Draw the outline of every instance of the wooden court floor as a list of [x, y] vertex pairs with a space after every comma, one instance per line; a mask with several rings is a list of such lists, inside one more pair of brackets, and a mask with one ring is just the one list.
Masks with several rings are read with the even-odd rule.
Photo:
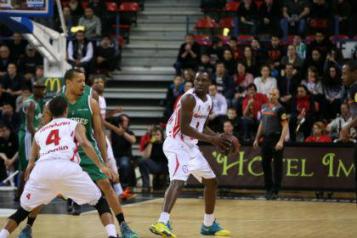
[[[349, 203], [310, 202], [290, 201], [239, 200], [238, 200], [217, 200], [216, 215], [222, 225], [233, 232], [231, 237], [240, 238], [268, 238], [272, 237], [277, 238], [296, 237], [307, 238], [347, 238], [357, 237], [357, 208], [355, 204]], [[89, 212], [78, 217], [66, 215], [41, 215], [35, 225], [33, 237], [38, 238], [68, 238], [72, 237], [89, 238], [106, 238], [104, 230], [95, 212]], [[174, 229], [178, 238], [194, 238], [205, 237], [198, 234], [203, 215], [203, 201], [199, 199], [180, 199], [176, 205], [172, 217]], [[128, 223], [138, 232], [141, 238], [152, 238], [157, 237], [148, 231], [148, 226], [158, 218], [162, 199], [157, 199], [127, 206], [125, 210]], [[17, 231], [10, 237], [16, 237]], [[3, 224], [4, 217], [0, 220]]]

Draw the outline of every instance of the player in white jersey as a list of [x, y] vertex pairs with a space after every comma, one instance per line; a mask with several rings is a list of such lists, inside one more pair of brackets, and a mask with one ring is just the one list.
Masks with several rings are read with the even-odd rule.
[[[36, 132], [32, 146], [31, 158], [25, 173], [26, 179], [28, 179], [20, 200], [20, 207], [14, 214], [10, 216], [5, 226], [0, 233], [0, 238], [6, 238], [18, 225], [22, 221], [29, 215], [32, 210], [43, 204], [47, 204], [59, 194], [63, 195], [70, 198], [79, 204], [83, 204], [88, 203], [95, 206], [100, 214], [109, 210], [108, 206], [103, 205], [104, 200], [99, 189], [90, 178], [88, 174], [79, 166], [79, 157], [77, 153], [77, 146], [80, 145], [88, 156], [101, 170], [105, 174], [110, 177], [110, 170], [104, 165], [100, 161], [86, 136], [84, 127], [75, 121], [65, 118], [67, 115], [67, 103], [64, 97], [59, 96], [51, 100], [49, 107], [54, 119]], [[37, 163], [32, 162], [38, 157]]]
[[[94, 90], [98, 95], [98, 102], [100, 110], [100, 113], [103, 121], [103, 125], [109, 129], [111, 129], [116, 126], [110, 124], [106, 120], [108, 114], [107, 111], [107, 106], [106, 101], [103, 95], [105, 84], [105, 80], [101, 77], [95, 77], [93, 80], [93, 85], [92, 87]], [[108, 166], [112, 171], [115, 176], [113, 179], [113, 186], [114, 190], [118, 196], [122, 195], [123, 194], [123, 190], [121, 185], [119, 181], [119, 176], [118, 169], [114, 155], [110, 140], [109, 139], [107, 135], [106, 137], [107, 153], [107, 164]], [[119, 112], [122, 110], [120, 109], [112, 112]]]
[[229, 236], [230, 232], [224, 229], [216, 222], [213, 214], [215, 206], [217, 181], [215, 175], [207, 161], [202, 154], [197, 145], [198, 140], [210, 143], [226, 150], [231, 146], [231, 142], [214, 132], [206, 126], [208, 117], [212, 108], [212, 101], [208, 94], [208, 88], [211, 82], [208, 72], [201, 72], [196, 75], [194, 82], [194, 88], [186, 92], [181, 98], [167, 124], [167, 137], [164, 143], [163, 148], [165, 154], [168, 159], [168, 163], [170, 178], [170, 184], [165, 194], [164, 203], [160, 217], [157, 223], [151, 225], [150, 231], [155, 234], [167, 237], [176, 237], [172, 231], [169, 223], [170, 213], [174, 205], [176, 200], [189, 176], [191, 174], [199, 181], [204, 184], [205, 212], [203, 223], [201, 230], [201, 235], [210, 235]]

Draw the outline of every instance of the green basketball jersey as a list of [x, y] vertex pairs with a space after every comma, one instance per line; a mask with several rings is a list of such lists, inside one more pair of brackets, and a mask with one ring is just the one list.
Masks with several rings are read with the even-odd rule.
[[[83, 95], [91, 96], [92, 94], [92, 88], [90, 86], [86, 85], [85, 86], [84, 90]], [[66, 86], [63, 86], [62, 89], [62, 94], [64, 94], [66, 89]]]
[[37, 130], [40, 124], [40, 121], [42, 117], [42, 111], [44, 103], [44, 100], [40, 99], [42, 100], [37, 101], [35, 100], [33, 95], [32, 95], [24, 101], [23, 104], [21, 112], [21, 121], [20, 130], [27, 131], [27, 122], [28, 124], [26, 117], [27, 111], [30, 104], [33, 103], [35, 104], [34, 118], [33, 122], [33, 126], [37, 132]]

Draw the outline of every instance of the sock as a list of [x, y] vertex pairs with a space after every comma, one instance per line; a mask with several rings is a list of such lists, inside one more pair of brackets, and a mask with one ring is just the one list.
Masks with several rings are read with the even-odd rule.
[[114, 224], [109, 224], [105, 226], [105, 227], [107, 234], [108, 237], [117, 237], [117, 234], [116, 229]]
[[212, 225], [215, 220], [214, 214], [205, 214], [204, 216], [204, 220], [203, 222], [205, 226], [208, 226], [206, 227], [212, 226]]
[[123, 193], [123, 189], [120, 183], [117, 183], [113, 185], [115, 193], [118, 195], [121, 195]]
[[34, 222], [36, 218], [36, 217], [31, 218], [33, 217], [28, 217], [27, 224], [28, 225], [32, 227]]
[[120, 213], [116, 215], [116, 217], [119, 223], [120, 224], [124, 222], [125, 222], [124, 216], [123, 213]]
[[162, 212], [160, 215], [159, 222], [161, 222], [165, 224], [167, 224], [170, 219], [170, 214], [166, 212]]
[[3, 229], [2, 229], [0, 233], [0, 238], [6, 238], [11, 234], [7, 231], [9, 230]]

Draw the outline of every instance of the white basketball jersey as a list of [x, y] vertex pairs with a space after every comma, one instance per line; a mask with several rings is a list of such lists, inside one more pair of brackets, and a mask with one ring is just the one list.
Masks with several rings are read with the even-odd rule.
[[184, 96], [188, 94], [192, 95], [195, 99], [195, 106], [193, 110], [193, 115], [190, 124], [191, 127], [195, 129], [199, 132], [203, 132], [204, 127], [212, 108], [212, 101], [208, 93], [206, 96], [206, 101], [203, 101], [195, 94], [194, 89], [190, 89], [184, 94], [176, 106], [173, 113], [168, 121], [166, 129], [167, 136], [177, 139], [181, 140], [187, 144], [192, 146], [198, 143], [198, 140], [182, 134], [180, 130], [181, 105], [181, 101]]
[[103, 119], [104, 121], [106, 116], [106, 112], [107, 106], [106, 101], [104, 97], [105, 96], [99, 96], [99, 102], [98, 100], [100, 111], [100, 113]]
[[78, 163], [80, 162], [79, 156], [77, 154], [78, 149], [77, 144], [75, 141], [75, 129], [77, 125], [77, 122], [73, 120], [65, 118], [57, 118], [48, 123], [35, 133], [35, 142], [39, 145], [40, 149], [39, 156], [39, 161], [43, 160], [52, 159], [58, 159], [69, 160]]

